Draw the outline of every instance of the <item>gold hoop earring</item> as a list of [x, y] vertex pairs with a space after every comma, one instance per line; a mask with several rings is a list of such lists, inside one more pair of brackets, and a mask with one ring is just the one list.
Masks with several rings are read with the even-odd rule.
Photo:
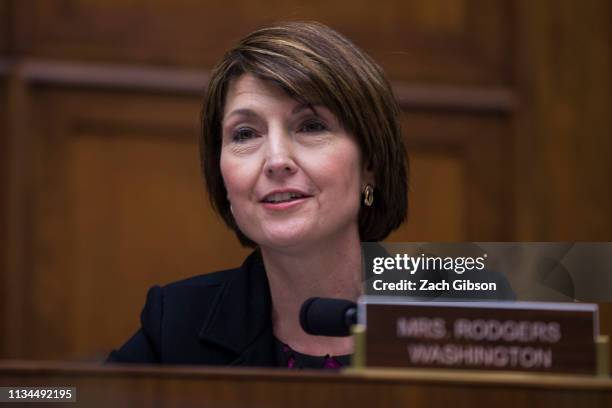
[[363, 189], [363, 193], [364, 197], [363, 201], [365, 205], [365, 206], [370, 207], [372, 206], [374, 199], [373, 191], [374, 193], [374, 187], [367, 183]]

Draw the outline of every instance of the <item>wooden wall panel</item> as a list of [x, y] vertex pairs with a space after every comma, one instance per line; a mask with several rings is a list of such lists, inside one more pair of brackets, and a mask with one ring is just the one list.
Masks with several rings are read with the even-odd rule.
[[39, 119], [38, 131], [42, 140], [41, 155], [42, 167], [38, 180], [32, 254], [35, 258], [31, 278], [33, 292], [27, 295], [32, 299], [45, 299], [45, 302], [33, 302], [28, 321], [46, 334], [45, 338], [27, 336], [29, 353], [38, 358], [89, 356], [104, 352], [125, 340], [138, 325], [138, 318], [148, 287], [199, 274], [239, 265], [247, 252], [213, 214], [207, 203], [199, 170], [196, 139], [199, 104], [198, 99], [150, 95], [41, 90], [36, 92], [35, 114]]
[[12, 24], [11, 20], [10, 7], [11, 3], [7, 0], [2, 0], [4, 1], [0, 1], [0, 56], [8, 54], [10, 50], [11, 32], [10, 32]]
[[457, 113], [412, 112], [404, 114], [403, 126], [411, 163], [410, 213], [408, 222], [388, 238], [389, 241], [493, 241], [510, 239], [512, 225], [511, 190], [507, 188], [510, 174], [498, 164], [508, 160], [508, 118], [502, 115], [491, 115], [477, 116]]
[[77, 60], [116, 61], [162, 65], [180, 65], [209, 68], [215, 64], [223, 53], [241, 37], [256, 28], [281, 20], [314, 20], [323, 22], [346, 34], [382, 64], [393, 78], [446, 83], [491, 84], [507, 83], [511, 75], [511, 41], [513, 18], [511, 2], [504, 0], [421, 1], [389, 0], [377, 3], [375, 8], [369, 0], [346, 2], [305, 2], [296, 1], [255, 3], [248, 0], [231, 0], [223, 2], [183, 0], [171, 2], [87, 0], [73, 0], [58, 2], [31, 0], [32, 33], [31, 52], [33, 56]]
[[518, 213], [516, 238], [524, 240], [612, 240], [612, 115], [612, 3], [608, 1], [593, 1], [582, 3], [569, 0], [562, 1], [518, 2], [520, 23], [517, 27], [518, 42], [522, 45], [517, 62], [518, 93], [524, 105], [517, 116], [517, 162], [515, 179], [517, 190], [516, 198]]
[[3, 187], [6, 199], [4, 203], [3, 221], [6, 227], [6, 241], [2, 247], [4, 260], [2, 265], [3, 281], [6, 285], [3, 298], [5, 318], [4, 322], [7, 333], [16, 334], [11, 336], [2, 336], [0, 344], [5, 355], [20, 356], [21, 334], [26, 323], [21, 317], [23, 311], [28, 305], [29, 300], [24, 295], [25, 276], [30, 266], [25, 252], [28, 242], [27, 226], [33, 222], [28, 204], [31, 186], [28, 182], [36, 171], [35, 151], [32, 134], [29, 130], [27, 85], [18, 66], [9, 66], [6, 78], [6, 105], [7, 119], [4, 124], [5, 128], [6, 161], [4, 165], [7, 170], [4, 176], [6, 183]]
[[[436, 146], [432, 148], [415, 149], [411, 150], [411, 171], [409, 200], [409, 220], [386, 240], [390, 242], [429, 241], [433, 237], [438, 237], [443, 241], [463, 241], [467, 239], [468, 229], [466, 212], [467, 196], [466, 188], [469, 181], [467, 177], [467, 164], [460, 147], [455, 148], [446, 146], [442, 148]], [[431, 183], [432, 180], [444, 180], [443, 184]]]
[[[8, 135], [9, 129], [8, 122], [8, 95], [7, 86], [5, 78], [0, 77], [0, 248], [6, 248], [8, 238], [7, 233], [8, 227], [6, 213], [7, 215], [8, 192], [7, 188], [9, 167], [7, 150], [8, 148]], [[8, 289], [8, 282], [6, 270], [7, 262], [5, 250], [0, 250], [0, 298], [6, 299], [6, 292]], [[6, 301], [0, 301], [0, 333], [6, 333]], [[0, 359], [4, 354], [4, 341], [0, 339]]]
[[[1, 179], [0, 186], [4, 187], [6, 184], [6, 177], [8, 170], [6, 167], [8, 142], [8, 135], [9, 127], [7, 122], [8, 120], [8, 99], [6, 78], [0, 77], [0, 163], [2, 170], [0, 170], [0, 175]], [[4, 201], [6, 200], [6, 193], [5, 188], [0, 188], [0, 205], [4, 205]], [[0, 219], [0, 224], [5, 221]]]

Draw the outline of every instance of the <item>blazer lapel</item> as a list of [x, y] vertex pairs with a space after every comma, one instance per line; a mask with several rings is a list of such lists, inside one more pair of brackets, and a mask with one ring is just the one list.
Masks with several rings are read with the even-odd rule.
[[225, 283], [217, 297], [199, 333], [200, 340], [212, 344], [233, 354], [234, 358], [227, 362], [231, 365], [266, 366], [275, 366], [274, 340], [271, 323], [271, 299], [267, 278], [260, 253], [256, 249], [245, 261], [231, 281]]

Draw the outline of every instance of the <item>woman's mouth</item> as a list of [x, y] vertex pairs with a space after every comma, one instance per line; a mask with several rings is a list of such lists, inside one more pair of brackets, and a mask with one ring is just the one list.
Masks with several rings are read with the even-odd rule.
[[279, 193], [275, 193], [267, 195], [263, 200], [264, 203], [278, 203], [289, 202], [298, 199], [304, 198], [307, 196], [298, 192], [281, 192]]
[[266, 208], [277, 210], [281, 210], [291, 208], [303, 202], [311, 196], [301, 192], [297, 191], [285, 191], [281, 192], [277, 192], [271, 193], [265, 196], [261, 202], [264, 206]]

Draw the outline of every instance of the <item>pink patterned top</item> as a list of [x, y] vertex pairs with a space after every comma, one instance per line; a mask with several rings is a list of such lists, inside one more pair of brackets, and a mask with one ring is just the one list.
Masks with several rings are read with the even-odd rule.
[[278, 365], [282, 367], [286, 367], [290, 369], [338, 369], [350, 365], [350, 355], [338, 356], [332, 356], [328, 355], [322, 356], [313, 356], [300, 353], [294, 350], [289, 346], [276, 339], [277, 359]]

